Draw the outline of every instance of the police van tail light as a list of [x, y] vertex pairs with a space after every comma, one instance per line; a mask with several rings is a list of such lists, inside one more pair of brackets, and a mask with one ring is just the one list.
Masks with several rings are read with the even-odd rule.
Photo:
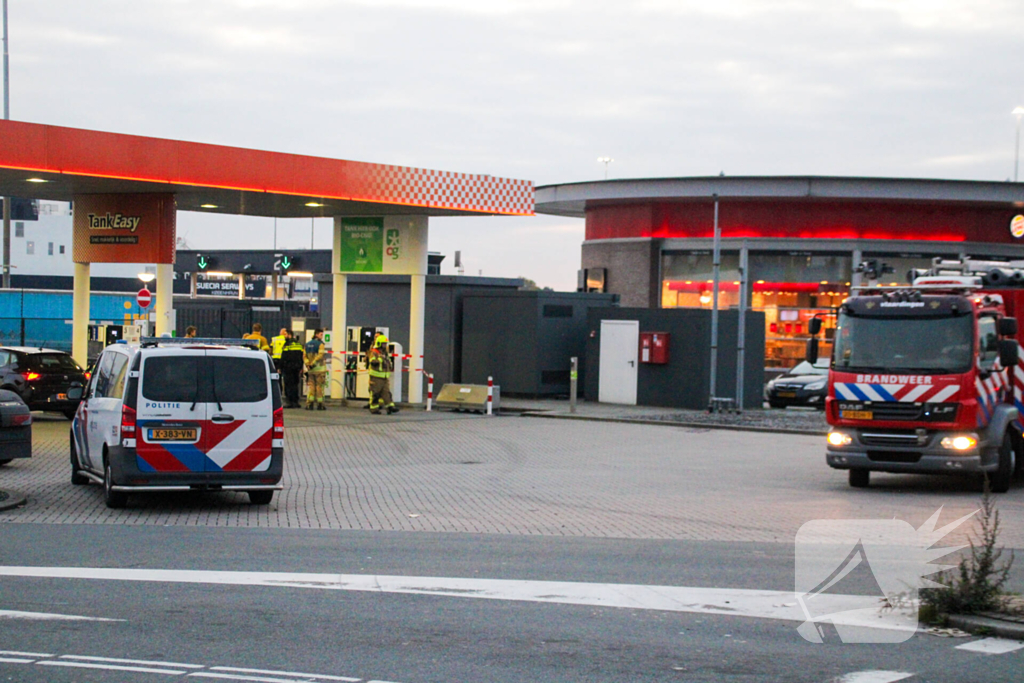
[[134, 438], [136, 430], [136, 410], [127, 406], [122, 406], [121, 427], [121, 433], [123, 438]]
[[29, 426], [32, 422], [32, 418], [31, 414], [20, 414], [13, 416], [12, 421], [13, 426]]
[[284, 438], [284, 412], [283, 407], [274, 410], [273, 415], [273, 439]]

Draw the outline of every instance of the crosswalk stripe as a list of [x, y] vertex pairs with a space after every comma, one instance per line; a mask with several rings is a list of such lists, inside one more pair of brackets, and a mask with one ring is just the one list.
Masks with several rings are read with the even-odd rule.
[[957, 646], [956, 649], [967, 651], [993, 655], [998, 654], [1004, 654], [1024, 648], [1024, 642], [1008, 639], [992, 637], [970, 642]]

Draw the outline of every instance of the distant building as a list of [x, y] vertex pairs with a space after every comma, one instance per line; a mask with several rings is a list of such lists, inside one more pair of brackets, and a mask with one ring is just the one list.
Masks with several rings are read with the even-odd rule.
[[882, 283], [905, 283], [908, 270], [930, 266], [932, 257], [994, 259], [1024, 258], [1024, 183], [841, 177], [712, 177], [607, 180], [544, 186], [536, 189], [536, 212], [585, 218], [580, 289], [618, 294], [624, 307], [663, 308], [711, 308], [712, 299], [712, 247], [716, 197], [721, 238], [719, 308], [739, 307], [742, 292], [749, 308], [765, 312], [766, 364], [770, 367], [791, 367], [804, 357], [808, 319], [824, 314], [827, 340], [831, 340], [835, 319], [830, 314], [862, 279], [858, 267], [864, 260], [887, 264], [892, 271], [881, 276]]

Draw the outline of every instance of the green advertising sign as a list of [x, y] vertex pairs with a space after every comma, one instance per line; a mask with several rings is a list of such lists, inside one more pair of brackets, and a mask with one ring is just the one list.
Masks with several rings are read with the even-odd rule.
[[368, 272], [377, 273], [382, 272], [384, 245], [384, 217], [347, 217], [342, 219], [340, 254], [338, 272]]

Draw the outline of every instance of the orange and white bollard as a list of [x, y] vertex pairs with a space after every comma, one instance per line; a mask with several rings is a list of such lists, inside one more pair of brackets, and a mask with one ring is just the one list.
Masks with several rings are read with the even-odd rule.
[[489, 376], [488, 379], [488, 386], [487, 399], [486, 414], [489, 416], [493, 414], [493, 377]]
[[427, 390], [426, 411], [430, 412], [432, 409], [433, 385], [433, 375], [428, 373], [427, 374]]

